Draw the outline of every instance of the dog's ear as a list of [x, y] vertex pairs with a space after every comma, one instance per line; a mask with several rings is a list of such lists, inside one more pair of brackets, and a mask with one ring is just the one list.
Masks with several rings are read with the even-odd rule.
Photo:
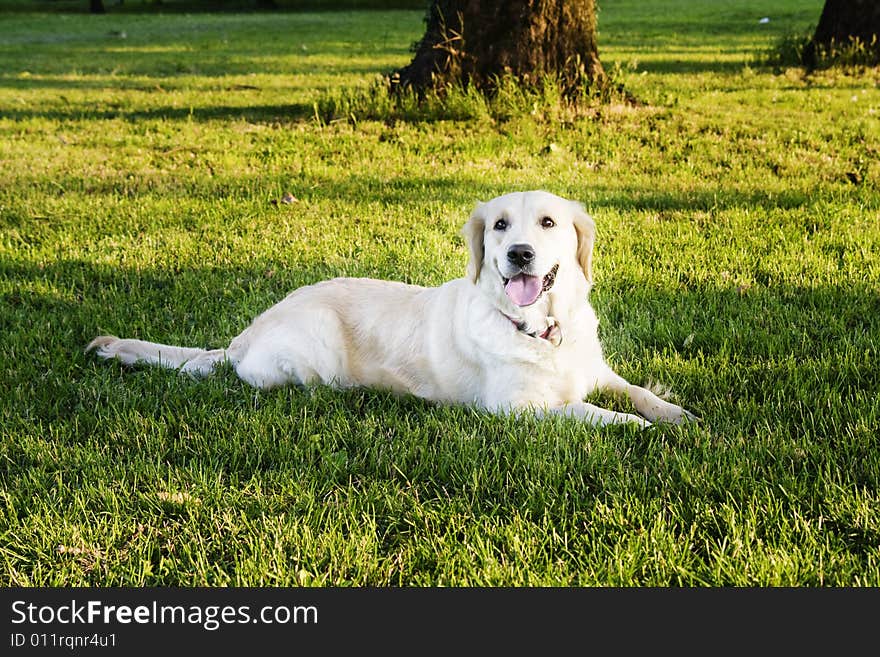
[[480, 203], [476, 207], [461, 231], [469, 250], [469, 259], [467, 267], [467, 276], [474, 284], [478, 281], [482, 267], [484, 256], [484, 240], [485, 218], [482, 211], [484, 204]]
[[595, 238], [596, 229], [594, 220], [584, 209], [579, 203], [573, 203], [573, 222], [577, 236], [577, 247], [576, 256], [588, 283], [592, 285], [593, 281], [592, 272], [592, 255]]

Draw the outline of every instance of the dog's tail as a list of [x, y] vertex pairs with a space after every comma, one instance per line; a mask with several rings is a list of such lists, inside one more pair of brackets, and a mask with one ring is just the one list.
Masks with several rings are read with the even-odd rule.
[[87, 352], [95, 349], [98, 356], [106, 359], [115, 358], [125, 364], [144, 363], [172, 369], [179, 369], [183, 372], [196, 376], [203, 376], [212, 373], [217, 365], [226, 360], [226, 351], [222, 349], [210, 350], [172, 346], [132, 339], [122, 339], [107, 335], [97, 337], [89, 343], [85, 350]]

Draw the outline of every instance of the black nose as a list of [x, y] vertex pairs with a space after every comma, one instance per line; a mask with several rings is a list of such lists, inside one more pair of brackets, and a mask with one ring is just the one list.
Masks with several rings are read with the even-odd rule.
[[514, 244], [508, 250], [507, 257], [510, 262], [520, 267], [524, 267], [533, 261], [535, 257], [535, 253], [533, 247], [528, 244]]

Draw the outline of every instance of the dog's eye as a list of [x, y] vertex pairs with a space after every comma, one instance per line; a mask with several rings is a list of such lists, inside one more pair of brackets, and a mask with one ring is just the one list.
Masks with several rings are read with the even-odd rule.
[[551, 218], [546, 216], [541, 219], [540, 223], [542, 227], [546, 229], [554, 227], [556, 225], [554, 220]]
[[501, 231], [505, 230], [508, 226], [508, 224], [506, 220], [502, 219], [498, 219], [495, 223], [494, 225], [494, 229], [497, 230]]

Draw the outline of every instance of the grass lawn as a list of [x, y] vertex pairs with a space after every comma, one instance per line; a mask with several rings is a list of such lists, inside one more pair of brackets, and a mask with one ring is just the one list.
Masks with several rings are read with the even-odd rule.
[[[538, 108], [521, 116], [389, 121], [321, 116], [322, 103], [347, 89], [366, 88], [377, 75], [405, 62], [424, 25], [420, 11], [214, 14], [5, 14], [0, 22], [0, 585], [365, 585], [880, 586], [880, 162], [880, 71], [818, 72], [763, 67], [760, 56], [782, 35], [805, 30], [818, 21], [822, 0], [699, 2], [608, 0], [599, 4], [601, 57], [644, 105], [609, 104], [573, 121]], [[463, 275], [467, 253], [457, 231], [478, 199], [533, 187], [583, 201], [598, 223], [593, 295], [609, 363], [630, 381], [666, 383], [681, 403], [704, 419], [698, 426], [594, 429], [571, 421], [512, 420], [373, 391], [253, 390], [228, 371], [198, 382], [168, 371], [101, 363], [82, 348], [99, 332], [192, 346], [225, 346], [253, 317], [295, 287], [333, 276], [370, 276], [433, 285]], [[297, 203], [271, 203], [289, 190]]]

